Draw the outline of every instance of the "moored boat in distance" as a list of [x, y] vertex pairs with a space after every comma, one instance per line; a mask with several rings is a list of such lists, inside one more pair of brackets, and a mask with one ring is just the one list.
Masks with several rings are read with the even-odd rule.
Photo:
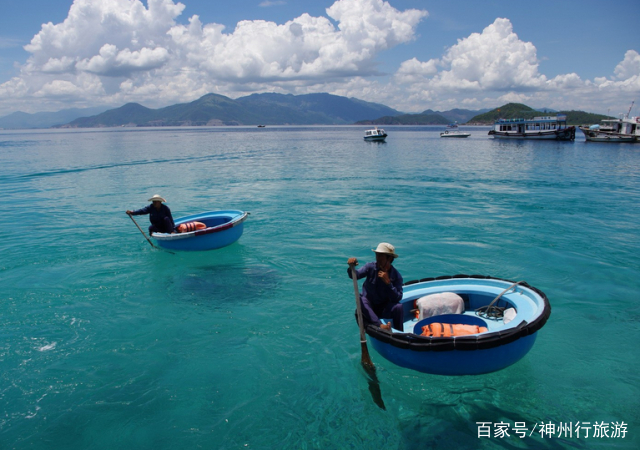
[[383, 141], [387, 138], [387, 134], [384, 129], [383, 129], [376, 127], [375, 128], [370, 130], [366, 130], [365, 133], [364, 140], [367, 141]]
[[563, 114], [552, 116], [535, 117], [531, 119], [498, 119], [494, 124], [494, 128], [487, 133], [495, 138], [504, 139], [523, 139], [546, 140], [564, 140], [569, 141], [575, 139], [575, 126], [567, 126], [567, 116]]
[[488, 373], [503, 369], [522, 359], [533, 346], [538, 332], [547, 321], [551, 313], [549, 301], [544, 293], [522, 281], [517, 282], [480, 275], [453, 275], [419, 280], [406, 283], [401, 301], [405, 321], [401, 330], [393, 329], [389, 331], [373, 324], [367, 326], [366, 331], [375, 350], [387, 360], [399, 366], [425, 373], [443, 375], [474, 375]]
[[[249, 213], [237, 210], [220, 210], [200, 213], [179, 218], [174, 221], [177, 229], [183, 224], [193, 224], [194, 226], [186, 228], [193, 231], [177, 233], [152, 233], [151, 237], [155, 240], [159, 247], [170, 250], [185, 251], [203, 251], [221, 248], [236, 242], [241, 236], [243, 232], [243, 224]], [[199, 224], [203, 224], [205, 228], [201, 228]]]
[[640, 117], [630, 117], [626, 116], [619, 119], [605, 119], [599, 124], [588, 126], [578, 126], [585, 136], [586, 141], [597, 142], [620, 143], [640, 143]]
[[440, 133], [440, 137], [445, 138], [466, 138], [470, 136], [471, 134], [467, 132], [459, 131], [451, 131], [447, 130], [445, 131]]

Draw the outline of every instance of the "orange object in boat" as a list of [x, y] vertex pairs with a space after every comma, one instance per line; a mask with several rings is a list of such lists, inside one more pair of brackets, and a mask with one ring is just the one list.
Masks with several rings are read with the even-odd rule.
[[192, 222], [188, 222], [181, 224], [177, 227], [177, 231], [180, 233], [190, 232], [198, 230], [207, 228], [207, 226], [203, 223], [194, 221]]
[[434, 337], [446, 337], [470, 335], [486, 332], [489, 330], [485, 327], [475, 325], [440, 323], [431, 323], [422, 327], [422, 332], [421, 336]]

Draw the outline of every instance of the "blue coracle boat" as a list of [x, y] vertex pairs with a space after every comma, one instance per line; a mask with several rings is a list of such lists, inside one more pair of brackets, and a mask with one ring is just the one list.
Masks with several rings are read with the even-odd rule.
[[[550, 317], [551, 307], [545, 294], [524, 282], [517, 282], [479, 275], [457, 275], [411, 281], [405, 284], [402, 302], [405, 320], [404, 329], [388, 331], [371, 324], [366, 329], [374, 349], [383, 357], [399, 366], [430, 374], [449, 375], [475, 375], [498, 371], [515, 363], [525, 356], [533, 346], [538, 332]], [[456, 293], [464, 302], [464, 312], [459, 314], [445, 314], [432, 316], [418, 321], [415, 312], [415, 301], [429, 294]], [[447, 337], [429, 337], [420, 335], [424, 326], [432, 323], [476, 325], [486, 327], [486, 331], [471, 335]]]
[[200, 213], [179, 218], [174, 221], [177, 228], [181, 223], [198, 222], [205, 224], [206, 228], [183, 233], [170, 234], [166, 233], [152, 233], [151, 237], [156, 241], [157, 245], [165, 249], [181, 251], [201, 251], [221, 248], [236, 242], [241, 236], [243, 232], [243, 224], [249, 213], [237, 210], [221, 210]]

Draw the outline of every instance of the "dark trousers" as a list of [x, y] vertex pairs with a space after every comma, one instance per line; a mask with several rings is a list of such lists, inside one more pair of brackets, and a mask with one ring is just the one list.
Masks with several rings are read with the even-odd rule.
[[364, 324], [373, 324], [379, 326], [381, 325], [380, 319], [392, 319], [392, 328], [402, 331], [404, 322], [403, 317], [403, 307], [401, 303], [391, 304], [372, 305], [365, 299], [361, 299], [361, 304]]
[[150, 234], [155, 232], [156, 233], [170, 233], [174, 232], [174, 227], [172, 222], [169, 217], [165, 217], [163, 221], [159, 224], [151, 224], [148, 229]]

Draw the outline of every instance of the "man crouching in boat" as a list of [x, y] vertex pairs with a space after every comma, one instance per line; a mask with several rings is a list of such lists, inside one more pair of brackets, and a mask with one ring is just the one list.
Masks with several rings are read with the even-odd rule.
[[[373, 324], [390, 331], [392, 324], [394, 329], [403, 330], [403, 308], [400, 302], [403, 295], [403, 279], [399, 271], [391, 265], [397, 256], [394, 246], [388, 243], [380, 243], [374, 251], [376, 255], [376, 261], [365, 264], [361, 269], [356, 269], [357, 279], [366, 278], [362, 288], [361, 302], [364, 325]], [[348, 259], [348, 265], [353, 266], [358, 266], [358, 260], [353, 257]], [[380, 319], [392, 319], [392, 323], [382, 324]], [[352, 278], [350, 267], [347, 274]]]
[[162, 203], [167, 201], [157, 194], [148, 200], [153, 203], [143, 208], [134, 211], [128, 210], [125, 212], [129, 215], [143, 215], [150, 214], [149, 218], [151, 223], [149, 227], [149, 233], [175, 233], [175, 225], [169, 207]]

